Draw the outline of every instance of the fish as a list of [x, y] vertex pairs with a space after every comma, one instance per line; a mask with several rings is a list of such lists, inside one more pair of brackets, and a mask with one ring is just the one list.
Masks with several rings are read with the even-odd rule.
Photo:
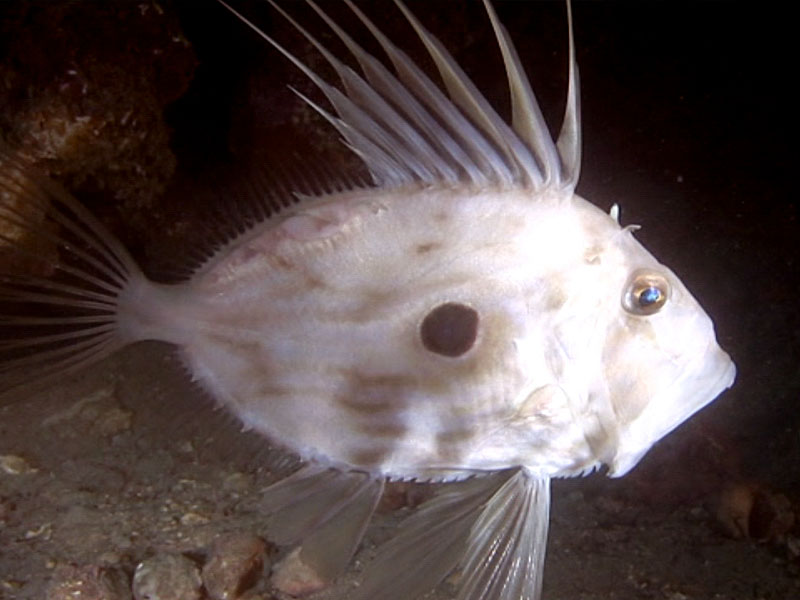
[[[312, 80], [324, 100], [295, 92], [329, 123], [368, 170], [369, 184], [345, 179], [325, 192], [288, 194], [280, 186], [258, 201], [263, 218], [218, 246], [185, 282], [166, 284], [149, 280], [124, 246], [80, 202], [25, 161], [7, 142], [0, 145], [0, 242], [3, 253], [48, 266], [40, 273], [2, 272], [0, 288], [0, 391], [82, 370], [128, 345], [148, 339], [172, 343], [192, 379], [243, 425], [299, 459], [301, 467], [265, 491], [264, 511], [272, 541], [292, 549], [272, 574], [282, 591], [301, 595], [330, 584], [348, 568], [388, 481], [441, 483], [441, 490], [406, 519], [367, 565], [363, 581], [350, 597], [358, 600], [416, 598], [458, 571], [459, 600], [539, 600], [547, 542], [551, 479], [584, 475], [605, 466], [610, 477], [626, 475], [655, 443], [734, 384], [736, 366], [717, 341], [712, 320], [674, 272], [659, 262], [634, 236], [637, 227], [620, 225], [617, 204], [608, 213], [576, 193], [582, 157], [579, 90], [571, 7], [567, 2], [568, 55], [567, 100], [559, 136], [553, 141], [516, 49], [489, 0], [483, 2], [501, 54], [511, 99], [511, 123], [505, 121], [438, 40], [400, 0], [394, 3], [418, 36], [434, 64], [440, 83], [418, 66], [351, 0], [344, 1], [386, 55], [388, 64], [376, 59], [311, 0], [307, 3], [349, 51], [359, 70], [346, 65], [276, 2], [269, 2], [323, 57], [340, 79], [338, 86], [327, 81], [225, 1], [219, 2]], [[22, 240], [27, 236], [58, 249], [58, 260]]]

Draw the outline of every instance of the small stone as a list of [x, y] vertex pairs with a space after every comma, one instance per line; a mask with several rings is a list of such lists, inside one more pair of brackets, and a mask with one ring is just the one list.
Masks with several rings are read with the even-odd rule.
[[220, 537], [214, 541], [207, 561], [202, 570], [202, 575], [207, 593], [213, 600], [232, 600], [240, 598], [243, 593], [257, 582], [261, 574], [266, 556], [266, 545], [262, 539], [254, 535], [245, 533], [235, 533]]
[[783, 494], [763, 489], [756, 494], [749, 520], [750, 537], [757, 540], [764, 541], [770, 540], [775, 541], [782, 539], [793, 529], [796, 521], [792, 502]]
[[191, 454], [195, 452], [195, 448], [193, 442], [186, 440], [181, 443], [177, 446], [178, 451], [187, 454]]
[[193, 511], [188, 511], [181, 516], [179, 520], [182, 525], [189, 526], [200, 525], [208, 523], [210, 519], [206, 516]]
[[717, 520], [727, 534], [734, 538], [747, 538], [762, 541], [782, 539], [795, 525], [795, 515], [791, 501], [784, 495], [752, 483], [737, 483], [726, 488], [720, 495], [717, 510]]
[[201, 587], [202, 583], [198, 567], [188, 558], [180, 554], [158, 554], [141, 562], [136, 567], [133, 579], [133, 593], [135, 600], [199, 600], [201, 596]]
[[392, 512], [402, 508], [415, 508], [432, 497], [434, 493], [434, 488], [429, 485], [420, 484], [416, 482], [388, 482], [377, 508], [378, 511], [384, 513]]
[[791, 563], [796, 563], [800, 562], [800, 538], [791, 535], [787, 535], [785, 542], [787, 556], [787, 560]]
[[10, 514], [13, 509], [12, 503], [6, 499], [0, 496], [0, 524], [6, 520]]
[[82, 600], [131, 600], [131, 593], [127, 578], [121, 571], [111, 568], [102, 568], [97, 565], [86, 565], [82, 566], [68, 565], [60, 565], [55, 570], [51, 581], [45, 593], [45, 600], [74, 600], [78, 597]]
[[253, 481], [253, 477], [252, 475], [239, 472], [234, 472], [226, 477], [223, 483], [223, 488], [227, 491], [238, 493], [247, 491], [252, 485]]
[[29, 473], [35, 473], [37, 470], [31, 466], [24, 458], [16, 455], [0, 455], [0, 470], [10, 475], [17, 475]]
[[300, 555], [302, 547], [293, 549], [282, 561], [275, 565], [271, 579], [273, 587], [279, 591], [294, 596], [303, 596], [320, 590], [326, 587], [330, 583], [325, 580], [309, 565], [305, 563]]
[[133, 415], [132, 411], [118, 407], [111, 407], [98, 415], [95, 425], [96, 431], [101, 435], [111, 437], [130, 430], [132, 426]]
[[708, 519], [708, 514], [706, 510], [701, 506], [695, 506], [690, 509], [689, 514], [690, 518], [696, 521], [702, 521]]
[[24, 532], [24, 539], [29, 540], [39, 538], [46, 540], [50, 539], [52, 535], [52, 523], [43, 523], [34, 529], [30, 529]]
[[727, 535], [735, 539], [745, 538], [749, 537], [749, 518], [753, 507], [757, 485], [745, 482], [738, 482], [724, 488], [719, 496], [716, 514], [717, 521]]

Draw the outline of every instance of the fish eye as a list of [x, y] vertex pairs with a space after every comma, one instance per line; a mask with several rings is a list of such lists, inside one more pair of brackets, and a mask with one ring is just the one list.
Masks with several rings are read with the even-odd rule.
[[420, 336], [423, 346], [429, 351], [446, 357], [458, 357], [469, 351], [475, 343], [477, 337], [479, 318], [478, 312], [471, 307], [460, 303], [448, 302], [433, 308], [425, 317], [420, 326]]
[[632, 314], [645, 316], [655, 314], [666, 304], [670, 293], [670, 286], [665, 277], [655, 272], [644, 270], [638, 270], [633, 273], [626, 284], [622, 302], [624, 310]]

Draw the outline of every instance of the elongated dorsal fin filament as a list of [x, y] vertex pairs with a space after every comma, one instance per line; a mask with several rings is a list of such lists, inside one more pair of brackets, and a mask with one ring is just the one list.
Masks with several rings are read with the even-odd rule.
[[555, 188], [571, 192], [577, 183], [580, 159], [580, 135], [577, 67], [575, 63], [571, 10], [568, 3], [569, 41], [569, 88], [563, 125], [557, 143], [553, 141], [513, 43], [488, 0], [483, 0], [504, 60], [512, 103], [512, 125], [504, 121], [436, 37], [432, 35], [400, 0], [394, 1], [423, 43], [439, 72], [446, 94], [400, 50], [349, 0], [344, 1], [370, 31], [386, 53], [396, 70], [394, 74], [359, 45], [312, 0], [306, 1], [343, 42], [361, 67], [361, 74], [348, 67], [273, 0], [268, 0], [324, 57], [339, 75], [342, 90], [325, 82], [319, 75], [224, 1], [218, 1], [295, 64], [324, 94], [334, 109], [334, 114], [304, 95], [300, 97], [322, 115], [339, 131], [348, 147], [364, 161], [376, 185], [394, 187], [416, 182], [429, 186], [466, 184], [476, 186], [519, 187], [533, 191]]

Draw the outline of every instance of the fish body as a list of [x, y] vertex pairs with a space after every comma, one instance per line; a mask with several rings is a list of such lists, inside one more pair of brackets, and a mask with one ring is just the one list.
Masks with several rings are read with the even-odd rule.
[[[162, 339], [177, 344], [193, 375], [248, 426], [308, 458], [400, 479], [457, 479], [473, 473], [522, 465], [544, 477], [563, 476], [588, 471], [602, 463], [628, 465], [626, 432], [646, 410], [645, 399], [677, 379], [703, 351], [712, 323], [700, 317], [682, 323], [665, 313], [655, 318], [629, 313], [623, 301], [632, 272], [654, 272], [668, 282], [672, 310], [690, 312], [697, 307], [686, 289], [607, 214], [575, 195], [542, 194], [532, 202], [529, 192], [513, 190], [433, 190], [417, 187], [396, 189], [377, 197], [372, 190], [355, 190], [332, 195], [264, 226], [219, 252], [185, 285], [140, 287], [121, 295], [118, 318], [133, 337]], [[450, 306], [453, 312], [475, 311], [474, 337], [456, 356], [427, 347], [421, 333], [424, 320], [438, 308]], [[654, 355], [672, 338], [688, 359], [629, 384], [641, 356]], [[719, 360], [719, 370], [709, 372], [709, 386], [730, 375], [725, 356], [711, 354]], [[625, 397], [602, 392], [618, 389], [620, 373], [630, 387]]]
[[[31, 172], [6, 148], [0, 157], [0, 189], [7, 198], [25, 198], [34, 209], [28, 214], [7, 204], [0, 219], [35, 232], [39, 217], [55, 220], [67, 230], [60, 241], [83, 266], [61, 268], [69, 283], [10, 276], [0, 290], [6, 303], [33, 303], [61, 308], [58, 316], [32, 317], [16, 313], [6, 317], [0, 372], [13, 375], [21, 368], [40, 368], [51, 374], [83, 367], [129, 343], [153, 338], [174, 343], [193, 378], [245, 425], [299, 456], [308, 465], [271, 490], [270, 512], [304, 509], [315, 526], [285, 525], [279, 537], [301, 548], [304, 562], [328, 580], [342, 570], [355, 550], [386, 480], [445, 481], [455, 486], [422, 508], [382, 552], [358, 597], [410, 597], [428, 590], [456, 566], [467, 572], [460, 599], [538, 598], [546, 539], [550, 478], [585, 473], [605, 463], [615, 477], [628, 472], [654, 443], [732, 384], [736, 369], [717, 343], [711, 320], [675, 274], [656, 260], [616, 218], [575, 194], [580, 158], [577, 75], [571, 41], [570, 88], [562, 135], [552, 142], [518, 58], [490, 5], [486, 4], [508, 70], [513, 108], [512, 126], [503, 122], [438, 41], [398, 2], [435, 61], [446, 90], [438, 87], [353, 6], [394, 64], [395, 75], [362, 49], [311, 2], [356, 57], [364, 76], [347, 68], [298, 25], [342, 77], [344, 92], [328, 84], [271, 39], [266, 38], [308, 75], [331, 102], [335, 115], [306, 99], [331, 121], [367, 167], [375, 185], [346, 187], [293, 204], [281, 198], [283, 210], [220, 247], [185, 283], [164, 286], [147, 280], [124, 248], [70, 196]], [[399, 576], [409, 582], [392, 596], [386, 589]], [[422, 567], [416, 559], [432, 552], [441, 557]]]

